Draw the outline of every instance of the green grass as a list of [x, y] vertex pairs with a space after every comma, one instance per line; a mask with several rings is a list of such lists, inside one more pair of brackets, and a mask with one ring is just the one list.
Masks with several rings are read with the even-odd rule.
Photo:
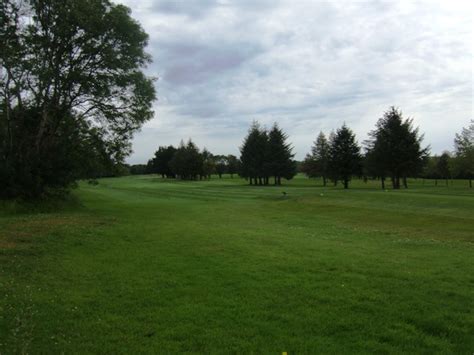
[[167, 181], [153, 176], [101, 179], [98, 186], [83, 184], [73, 193], [77, 200], [55, 212], [28, 212], [6, 205], [0, 206], [0, 353], [193, 353], [350, 353], [357, 352], [400, 353], [472, 353], [474, 346], [474, 193], [465, 182], [456, 181], [453, 186], [433, 186], [433, 182], [412, 181], [408, 190], [382, 191], [375, 182], [354, 181], [349, 192], [335, 187], [322, 188], [320, 182], [300, 177], [280, 187], [247, 187], [242, 180], [226, 178], [200, 182]]

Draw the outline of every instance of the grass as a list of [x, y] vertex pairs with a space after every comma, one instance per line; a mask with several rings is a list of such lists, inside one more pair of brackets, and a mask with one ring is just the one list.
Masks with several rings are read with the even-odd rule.
[[471, 353], [474, 349], [474, 192], [463, 182], [434, 187], [432, 182], [412, 181], [408, 190], [381, 191], [376, 183], [354, 181], [349, 192], [335, 187], [322, 188], [320, 182], [299, 177], [281, 187], [249, 187], [242, 180], [229, 178], [198, 182], [169, 181], [153, 176], [101, 179], [98, 186], [83, 184], [74, 193], [76, 200], [64, 208], [30, 212], [6, 205], [0, 206], [0, 353], [216, 353], [353, 353], [368, 352], [391, 353]]

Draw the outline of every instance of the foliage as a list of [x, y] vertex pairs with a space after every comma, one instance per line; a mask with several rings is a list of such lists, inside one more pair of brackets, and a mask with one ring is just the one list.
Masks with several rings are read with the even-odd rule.
[[456, 134], [454, 144], [455, 142], [455, 158], [453, 162], [453, 169], [458, 177], [465, 178], [469, 179], [469, 184], [472, 189], [472, 180], [474, 177], [474, 120], [471, 120], [469, 127], [463, 128], [461, 133]]
[[173, 156], [169, 163], [172, 173], [181, 179], [186, 180], [194, 180], [203, 175], [203, 165], [204, 159], [196, 145], [190, 139], [186, 144], [182, 141]]
[[220, 178], [222, 178], [222, 175], [226, 173], [228, 170], [228, 163], [227, 156], [221, 155], [216, 155], [213, 157], [214, 161], [214, 165], [215, 171], [219, 177]]
[[[124, 158], [130, 151], [130, 140], [133, 134], [144, 122], [152, 117], [151, 104], [155, 97], [152, 80], [146, 77], [141, 70], [151, 59], [144, 51], [148, 37], [137, 22], [130, 17], [130, 10], [122, 5], [116, 5], [107, 0], [95, 0], [65, 1], [53, 0], [21, 2], [12, 0], [3, 0], [0, 6], [0, 42], [2, 46], [0, 53], [0, 172], [3, 188], [0, 192], [0, 197], [39, 197], [52, 188], [66, 188], [72, 185], [76, 179], [91, 171], [96, 175], [110, 174], [110, 165], [123, 163]], [[90, 170], [83, 168], [89, 164]]]
[[354, 175], [360, 173], [361, 169], [361, 159], [360, 148], [356, 142], [354, 133], [344, 124], [341, 128], [337, 130], [331, 142], [330, 149], [330, 157], [329, 166], [332, 173], [333, 179], [342, 181], [345, 189], [347, 189], [349, 182]]
[[149, 173], [149, 170], [147, 165], [143, 164], [135, 164], [130, 166], [129, 167], [129, 171], [131, 175], [141, 175]]
[[253, 123], [240, 149], [241, 153], [240, 163], [241, 161], [240, 175], [249, 180], [249, 184], [262, 185], [268, 185], [270, 176], [274, 176], [274, 185], [280, 185], [282, 177], [288, 180], [292, 179], [296, 173], [296, 163], [293, 159], [292, 146], [286, 142], [288, 136], [275, 124], [269, 132], [261, 128], [257, 121]]
[[149, 161], [147, 165], [149, 173], [159, 174], [163, 176], [161, 177], [174, 178], [175, 175], [172, 171], [169, 165], [170, 162], [176, 152], [177, 149], [171, 145], [166, 147], [164, 146], [160, 146], [154, 155], [154, 158]]
[[309, 177], [323, 177], [323, 185], [326, 186], [326, 181], [329, 175], [330, 151], [330, 145], [323, 132], [321, 131], [313, 145], [311, 153], [306, 156], [302, 166], [302, 171]]
[[226, 159], [227, 167], [226, 169], [227, 171], [231, 176], [232, 179], [233, 177], [233, 175], [237, 173], [239, 173], [238, 172], [240, 168], [240, 162], [238, 158], [236, 156], [232, 155], [227, 155]]
[[384, 181], [386, 177], [391, 177], [392, 181], [392, 185], [394, 189], [400, 189], [400, 179], [403, 178], [406, 184], [406, 176], [417, 176], [422, 170], [425, 162], [428, 155], [429, 147], [421, 148], [421, 143], [424, 137], [419, 134], [418, 128], [413, 128], [413, 119], [408, 119], [404, 120], [401, 112], [392, 106], [377, 123], [375, 129], [369, 133], [370, 139], [366, 141], [367, 149], [368, 163], [372, 166], [368, 169], [373, 172]]
[[446, 180], [446, 184], [448, 184], [448, 180], [451, 176], [450, 165], [450, 160], [451, 158], [448, 152], [444, 152], [439, 158], [436, 165], [437, 175]]

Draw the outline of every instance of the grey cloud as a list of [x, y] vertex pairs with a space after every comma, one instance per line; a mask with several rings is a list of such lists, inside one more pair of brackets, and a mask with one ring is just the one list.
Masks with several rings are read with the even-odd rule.
[[158, 12], [163, 14], [178, 15], [185, 15], [191, 17], [196, 17], [198, 18], [203, 16], [209, 11], [220, 4], [217, 0], [186, 0], [188, 1], [180, 0], [161, 0], [156, 2], [155, 2], [151, 8], [151, 12]]
[[277, 120], [290, 135], [298, 158], [303, 158], [319, 130], [330, 131], [346, 121], [357, 132], [359, 142], [363, 141], [377, 120], [390, 105], [398, 106], [408, 115], [413, 117], [435, 152], [451, 148], [453, 135], [472, 117], [472, 16], [472, 5], [423, 2], [399, 2], [377, 1], [355, 2], [294, 1], [168, 0], [137, 7], [136, 17], [150, 35], [150, 49], [155, 61], [147, 71], [159, 78], [156, 117], [136, 136], [131, 162], [143, 161], [143, 157], [150, 156], [158, 144], [175, 144], [182, 138], [195, 137], [199, 144], [217, 152], [235, 152], [252, 119], [257, 119], [266, 125]]
[[182, 85], [190, 85], [203, 82], [204, 81], [209, 82], [213, 77], [218, 76], [225, 75], [225, 72], [236, 70], [246, 61], [262, 52], [262, 48], [254, 43], [212, 43], [198, 44], [181, 40], [180, 42], [166, 43], [162, 43], [161, 48], [163, 55], [164, 76], [164, 80], [171, 84]]

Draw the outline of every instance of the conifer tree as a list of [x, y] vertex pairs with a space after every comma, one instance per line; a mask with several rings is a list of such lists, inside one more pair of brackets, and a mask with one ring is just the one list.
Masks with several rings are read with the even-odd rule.
[[454, 166], [458, 176], [469, 179], [469, 185], [472, 189], [472, 180], [474, 177], [474, 120], [471, 120], [469, 127], [463, 129], [460, 134], [456, 134], [455, 139], [455, 155]]
[[303, 163], [303, 171], [310, 177], [322, 177], [323, 181], [323, 185], [326, 186], [327, 180], [329, 173], [330, 147], [329, 143], [322, 131], [318, 136], [311, 149], [311, 154], [307, 154], [307, 155]]
[[333, 175], [336, 179], [342, 181], [346, 190], [352, 177], [352, 176], [358, 174], [361, 169], [361, 161], [360, 148], [356, 142], [354, 133], [344, 124], [341, 128], [337, 130], [330, 148], [330, 164]]
[[399, 189], [401, 179], [407, 188], [407, 182], [406, 178], [409, 176], [415, 176], [421, 172], [427, 158], [429, 147], [421, 148], [421, 143], [424, 137], [419, 134], [418, 128], [413, 128], [413, 119], [408, 119], [404, 120], [401, 112], [392, 106], [378, 121], [374, 130], [369, 133], [370, 138], [367, 142], [367, 147], [368, 153], [372, 167], [382, 179], [382, 183], [386, 176], [390, 176], [392, 180], [392, 185], [394, 189]]

